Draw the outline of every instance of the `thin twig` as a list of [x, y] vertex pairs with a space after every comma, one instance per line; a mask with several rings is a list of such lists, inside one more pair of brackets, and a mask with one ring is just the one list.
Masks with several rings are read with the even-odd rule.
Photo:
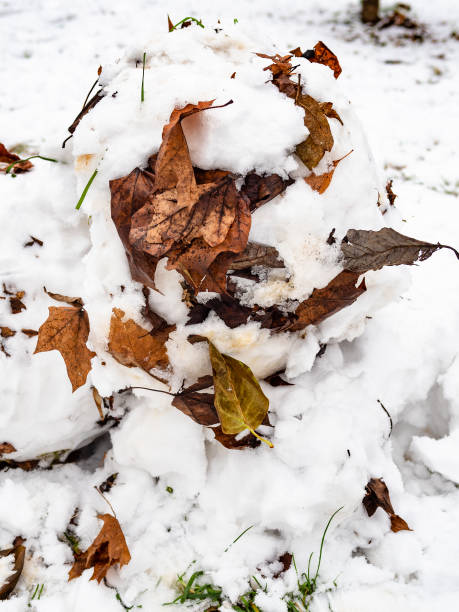
[[390, 414], [388, 411], [379, 399], [377, 399], [377, 401], [380, 405], [388, 417], [390, 422], [390, 430], [388, 438], [389, 437], [390, 437], [392, 432], [393, 426], [393, 422]]

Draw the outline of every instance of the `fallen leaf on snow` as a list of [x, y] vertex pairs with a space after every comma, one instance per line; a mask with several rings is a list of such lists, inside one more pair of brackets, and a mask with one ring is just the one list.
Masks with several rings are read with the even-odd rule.
[[397, 532], [403, 530], [411, 530], [405, 521], [400, 516], [396, 515], [392, 506], [388, 489], [385, 483], [380, 479], [376, 479], [372, 478], [366, 485], [366, 494], [364, 497], [362, 502], [370, 518], [375, 512], [378, 507], [382, 508], [390, 518], [392, 531]]
[[0, 587], [0, 600], [4, 600], [7, 599], [14, 589], [21, 575], [23, 569], [26, 549], [23, 543], [26, 541], [20, 537], [16, 537], [11, 548], [0, 551], [0, 557], [4, 558], [14, 554], [14, 568], [13, 572]]
[[81, 575], [85, 569], [93, 568], [94, 570], [90, 580], [96, 579], [99, 583], [106, 575], [108, 570], [113, 566], [118, 564], [121, 567], [129, 563], [131, 558], [123, 532], [117, 519], [113, 516], [109, 514], [97, 515], [104, 523], [103, 527], [91, 545], [85, 552], [75, 555], [75, 561], [69, 573], [69, 581]]
[[86, 345], [90, 328], [88, 316], [82, 305], [81, 298], [71, 298], [76, 300], [73, 305], [66, 307], [49, 307], [49, 314], [47, 319], [38, 330], [38, 340], [34, 354], [58, 349], [64, 359], [68, 376], [72, 385], [72, 392], [85, 384], [88, 374], [91, 369], [91, 359], [97, 354], [88, 349]]
[[109, 353], [120, 363], [128, 367], [139, 367], [148, 373], [153, 368], [159, 368], [164, 369], [169, 363], [166, 347], [166, 343], [171, 332], [175, 330], [175, 325], [170, 325], [158, 315], [158, 326], [149, 331], [140, 326], [132, 319], [125, 319], [125, 314], [121, 309], [113, 308], [110, 326], [108, 349]]
[[344, 256], [343, 265], [348, 270], [361, 273], [371, 270], [378, 270], [387, 265], [411, 265], [419, 261], [424, 261], [439, 249], [444, 248], [451, 249], [459, 260], [459, 253], [452, 247], [438, 243], [434, 244], [405, 236], [388, 227], [384, 227], [378, 231], [349, 229], [341, 244], [341, 250]]

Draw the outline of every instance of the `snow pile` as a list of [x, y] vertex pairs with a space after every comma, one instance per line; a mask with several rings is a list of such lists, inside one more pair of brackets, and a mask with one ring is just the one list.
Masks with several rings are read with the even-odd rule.
[[[293, 567], [278, 578], [280, 555], [294, 552], [300, 572], [306, 570], [309, 553], [318, 551], [325, 522], [338, 507], [345, 506], [336, 519], [341, 528], [328, 541], [316, 606], [319, 611], [331, 601], [340, 610], [355, 609], [355, 597], [348, 605], [346, 591], [329, 595], [335, 578], [353, 590], [399, 578], [404, 593], [422, 561], [422, 545], [414, 533], [391, 534], [384, 513], [367, 518], [361, 503], [368, 478], [385, 476], [394, 505], [412, 527], [423, 520], [402, 498], [402, 477], [392, 458], [389, 418], [375, 400], [389, 394], [396, 415], [411, 400], [423, 400], [430, 389], [431, 379], [420, 389], [415, 367], [393, 358], [387, 345], [400, 342], [396, 329], [388, 339], [391, 315], [400, 305], [391, 303], [407, 284], [404, 271], [393, 269], [366, 273], [367, 291], [355, 303], [306, 331], [274, 334], [253, 321], [230, 330], [215, 314], [196, 326], [186, 326], [188, 312], [177, 272], [167, 270], [162, 262], [155, 277], [159, 292], [150, 292], [150, 307], [176, 327], [167, 344], [173, 392], [211, 371], [206, 347], [186, 341], [190, 332], [209, 336], [221, 351], [247, 363], [259, 379], [284, 368], [292, 386], [261, 385], [269, 398], [274, 447], [229, 451], [215, 442], [211, 433], [171, 406], [169, 397], [140, 390], [116, 398], [113, 416], [123, 419], [111, 433], [112, 446], [102, 466], [87, 472], [70, 464], [45, 472], [10, 471], [1, 484], [0, 548], [6, 548], [20, 532], [32, 554], [20, 582], [17, 597], [0, 605], [2, 612], [26, 610], [28, 601], [37, 612], [51, 612], [64, 608], [113, 611], [122, 609], [114, 587], [125, 604], [156, 610], [176, 597], [175, 578], [189, 567], [199, 569], [234, 603], [249, 587], [249, 577], [256, 574], [267, 588], [255, 599], [262, 612], [285, 610], [284, 596], [296, 587]], [[315, 169], [318, 174], [332, 161], [354, 152], [341, 162], [326, 193], [318, 194], [303, 181], [306, 171], [293, 152], [307, 135], [301, 110], [267, 81], [266, 62], [254, 52], [282, 52], [229, 26], [219, 32], [192, 27], [161, 36], [130, 50], [123, 60], [102, 70], [105, 97], [81, 122], [68, 146], [74, 166], [41, 166], [23, 180], [0, 177], [6, 198], [0, 214], [8, 229], [2, 261], [7, 291], [25, 290], [26, 310], [12, 316], [7, 292], [0, 301], [1, 324], [18, 332], [4, 343], [9, 356], [0, 353], [4, 397], [1, 426], [2, 436], [18, 450], [7, 458], [22, 460], [75, 448], [102, 432], [91, 386], [107, 397], [127, 386], [163, 387], [138, 368], [125, 368], [106, 350], [111, 313], [114, 306], [143, 326], [141, 284], [132, 281], [124, 250], [111, 218], [109, 182], [147, 164], [148, 158], [160, 148], [162, 130], [174, 108], [212, 98], [217, 106], [233, 99], [233, 104], [182, 121], [193, 164], [203, 169], [225, 169], [244, 176], [249, 171], [295, 178], [295, 183], [252, 215], [251, 240], [276, 247], [287, 266], [288, 278], [272, 273], [244, 293], [244, 304], [297, 304], [341, 272], [337, 246], [326, 242], [333, 228], [338, 245], [349, 228], [378, 229], [385, 225], [376, 201], [384, 195], [362, 130], [345, 95], [327, 68], [298, 58], [298, 69], [310, 95], [323, 102], [332, 101], [344, 124], [331, 120], [334, 146]], [[55, 351], [32, 355], [36, 342], [19, 331], [39, 328], [52, 301], [42, 289], [82, 298], [90, 321], [89, 348], [97, 352], [86, 385], [72, 394], [61, 356]], [[101, 528], [96, 514], [108, 511], [105, 501], [92, 489], [117, 472], [115, 484], [107, 493], [125, 535], [133, 560], [119, 571], [110, 569], [106, 586], [88, 582], [90, 571], [67, 585], [67, 571], [73, 556], [63, 534], [71, 530], [85, 551]], [[411, 450], [431, 468], [457, 479], [457, 467], [442, 459], [455, 438], [448, 440], [414, 439]], [[78, 213], [74, 204], [96, 168], [98, 173]], [[43, 599], [30, 601], [30, 586], [46, 582]], [[28, 236], [39, 234], [45, 246], [22, 247]], [[140, 98], [143, 51], [146, 55], [144, 103]], [[456, 384], [450, 374], [444, 386], [452, 398]], [[397, 214], [389, 211], [385, 220], [397, 223]], [[368, 560], [359, 551], [369, 547]], [[249, 526], [243, 538], [229, 546]], [[325, 354], [315, 357], [325, 343]], [[395, 545], [400, 555], [391, 558]]]

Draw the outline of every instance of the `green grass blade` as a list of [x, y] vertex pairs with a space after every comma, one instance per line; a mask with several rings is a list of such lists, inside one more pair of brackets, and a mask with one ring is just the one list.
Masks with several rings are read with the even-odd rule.
[[143, 103], [145, 98], [144, 95], [144, 80], [145, 68], [146, 56], [146, 52], [144, 52], [143, 55], [142, 77], [141, 88], [141, 102]]
[[16, 165], [30, 160], [38, 158], [47, 161], [58, 163], [58, 160], [52, 158], [48, 158], [40, 155], [34, 155], [27, 158], [15, 161], [8, 165], [4, 172], [9, 175], [10, 170]]
[[76, 206], [76, 210], [79, 210], [86, 196], [88, 191], [98, 172], [97, 168], [93, 173], [84, 189]]

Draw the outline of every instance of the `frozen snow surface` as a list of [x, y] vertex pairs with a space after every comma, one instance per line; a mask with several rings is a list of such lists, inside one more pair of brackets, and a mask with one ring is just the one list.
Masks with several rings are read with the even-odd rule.
[[[171, 406], [168, 396], [141, 391], [117, 398], [113, 413], [121, 422], [92, 447], [96, 455], [81, 454], [77, 462], [43, 468], [103, 434], [90, 386], [106, 396], [128, 385], [152, 386], [150, 376], [116, 363], [105, 348], [112, 307], [117, 306], [141, 322], [142, 292], [130, 278], [123, 248], [110, 218], [109, 180], [125, 175], [159, 149], [162, 128], [175, 106], [216, 98], [216, 104], [235, 103], [183, 121], [193, 163], [200, 167], [297, 176], [297, 182], [254, 214], [250, 238], [277, 247], [288, 267], [289, 282], [270, 275], [245, 301], [264, 305], [305, 299], [315, 287], [324, 287], [340, 270], [336, 248], [325, 243], [333, 227], [339, 240], [348, 228], [375, 229], [388, 224], [405, 234], [458, 247], [458, 97], [459, 7], [448, 1], [412, 1], [413, 15], [427, 27], [423, 42], [406, 41], [407, 30], [389, 28], [375, 36], [357, 20], [358, 2], [178, 2], [74, 2], [6, 0], [0, 4], [0, 38], [3, 47], [0, 142], [59, 159], [58, 165], [39, 160], [31, 173], [13, 178], [0, 175], [0, 280], [8, 291], [24, 291], [25, 310], [12, 316], [7, 300], [0, 300], [0, 324], [19, 332], [1, 341], [7, 354], [0, 352], [0, 442], [9, 441], [19, 451], [8, 456], [19, 461], [43, 457], [41, 470], [6, 469], [0, 473], [0, 550], [9, 548], [17, 535], [26, 538], [27, 558], [14, 596], [0, 603], [0, 612], [121, 611], [128, 608], [155, 611], [176, 597], [176, 575], [202, 569], [205, 580], [223, 588], [225, 611], [258, 580], [267, 587], [255, 597], [260, 612], [286, 611], [284, 595], [296, 589], [295, 567], [276, 578], [282, 553], [294, 553], [299, 573], [306, 570], [311, 552], [316, 566], [322, 532], [331, 514], [342, 506], [327, 534], [317, 591], [310, 605], [311, 612], [450, 611], [459, 609], [459, 456], [459, 267], [451, 252], [440, 252], [418, 267], [386, 269], [366, 275], [368, 291], [350, 306], [305, 333], [271, 335], [253, 322], [232, 331], [215, 316], [196, 328], [184, 328], [186, 316], [178, 274], [159, 266], [151, 306], [177, 328], [168, 343], [172, 390], [210, 371], [204, 348], [186, 342], [187, 333], [203, 332], [222, 350], [246, 362], [260, 378], [284, 367], [293, 387], [262, 386], [269, 398], [274, 447], [229, 451], [213, 441], [213, 435]], [[319, 196], [300, 179], [303, 171], [292, 151], [307, 133], [299, 109], [267, 82], [266, 63], [253, 52], [284, 53], [297, 46], [310, 48], [321, 39], [339, 56], [344, 72], [336, 82], [327, 68], [298, 59], [299, 69], [311, 95], [334, 104], [345, 125], [331, 120], [335, 145], [322, 164], [353, 151], [338, 167], [329, 189]], [[63, 360], [56, 351], [32, 355], [37, 341], [19, 330], [39, 328], [53, 302], [42, 289], [83, 298], [91, 322], [90, 345], [97, 353], [87, 384], [72, 394]], [[109, 508], [94, 488], [115, 472], [119, 475], [107, 494], [124, 532], [133, 560], [120, 570], [111, 568], [104, 583], [89, 582], [90, 570], [69, 584], [66, 577], [74, 557], [64, 534], [69, 528], [85, 551], [102, 527], [96, 516]], [[385, 478], [395, 510], [413, 530], [393, 533], [382, 509], [369, 518], [360, 503], [369, 478]], [[106, 96], [84, 119], [63, 151], [60, 146], [101, 64]], [[397, 208], [382, 216], [375, 203], [387, 179], [393, 178]], [[165, 31], [168, 11], [174, 22], [190, 14], [202, 18], [206, 28], [192, 27], [169, 34]], [[95, 168], [99, 172], [79, 212], [74, 204]], [[11, 557], [0, 558], [0, 585], [12, 571]], [[147, 53], [144, 103], [139, 102], [143, 51]], [[24, 248], [33, 235], [44, 242]]]

